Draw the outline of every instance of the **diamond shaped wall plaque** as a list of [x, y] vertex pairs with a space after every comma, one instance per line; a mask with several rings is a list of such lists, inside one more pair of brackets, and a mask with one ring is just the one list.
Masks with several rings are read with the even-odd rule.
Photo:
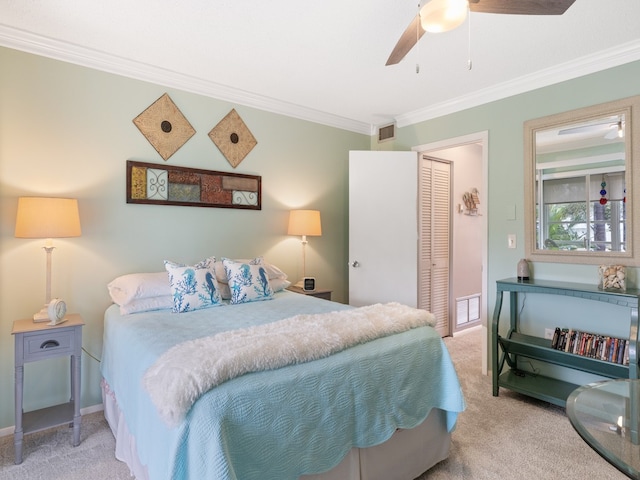
[[165, 161], [172, 155], [194, 135], [195, 131], [191, 125], [166, 93], [133, 120], [134, 123]]
[[234, 169], [242, 161], [255, 146], [257, 141], [236, 111], [233, 108], [208, 134], [211, 139]]

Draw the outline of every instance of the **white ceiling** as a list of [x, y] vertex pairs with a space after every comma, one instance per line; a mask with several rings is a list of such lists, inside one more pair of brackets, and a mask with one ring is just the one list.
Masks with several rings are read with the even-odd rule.
[[452, 32], [426, 35], [399, 65], [384, 67], [387, 57], [418, 9], [415, 0], [328, 0], [312, 2], [304, 0], [241, 1], [225, 0], [0, 0], [0, 45], [56, 58], [246, 105], [369, 134], [374, 126], [395, 121], [402, 126], [585, 74], [640, 59], [640, 0], [577, 0], [563, 16], [521, 16], [472, 13], [470, 20], [472, 70], [468, 70], [469, 46], [469, 22]]

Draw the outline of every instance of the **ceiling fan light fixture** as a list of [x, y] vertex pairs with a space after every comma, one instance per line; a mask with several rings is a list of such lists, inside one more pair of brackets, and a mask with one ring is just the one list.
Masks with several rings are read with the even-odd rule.
[[422, 7], [420, 14], [420, 18], [422, 27], [426, 32], [435, 33], [450, 31], [462, 24], [466, 19], [468, 11], [468, 0], [431, 0]]

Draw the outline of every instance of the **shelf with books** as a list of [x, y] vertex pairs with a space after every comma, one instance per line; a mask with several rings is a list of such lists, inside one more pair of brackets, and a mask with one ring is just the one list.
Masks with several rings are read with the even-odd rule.
[[565, 328], [556, 327], [551, 344], [551, 348], [573, 354], [618, 364], [625, 365], [629, 365], [629, 339], [618, 338], [600, 334]]
[[[524, 371], [518, 368], [518, 358], [523, 357], [611, 378], [638, 378], [638, 361], [637, 357], [638, 335], [638, 291], [612, 292], [600, 290], [595, 286], [575, 283], [552, 281], [532, 281], [524, 282], [513, 279], [498, 280], [496, 302], [492, 324], [492, 365], [493, 395], [498, 396], [500, 386], [565, 407], [567, 396], [580, 385]], [[629, 337], [624, 339], [618, 338], [617, 352], [619, 353], [621, 341], [624, 345], [621, 364], [617, 361], [620, 354], [616, 353], [614, 363], [610, 341], [606, 356], [601, 350], [606, 347], [606, 335], [596, 344], [594, 353], [593, 336], [590, 345], [586, 350], [589, 331], [578, 337], [578, 331], [572, 332], [573, 342], [566, 343], [566, 337], [570, 330], [564, 332], [565, 342], [562, 349], [558, 349], [558, 340], [562, 333], [561, 327], [554, 344], [554, 340], [523, 334], [519, 329], [518, 294], [538, 293], [570, 296], [575, 298], [603, 302], [629, 308]], [[506, 336], [499, 335], [499, 325], [504, 291], [510, 294], [510, 327]], [[576, 348], [576, 341], [579, 337], [581, 341]], [[503, 372], [505, 364], [509, 367]], [[600, 356], [596, 355], [599, 350]]]
[[509, 360], [515, 364], [515, 356], [544, 360], [545, 362], [582, 371], [593, 374], [602, 375], [613, 378], [627, 378], [629, 374], [628, 366], [590, 358], [551, 348], [551, 340], [523, 334], [517, 332], [513, 332], [510, 337], [499, 337], [498, 341], [503, 352], [506, 351], [510, 354]]

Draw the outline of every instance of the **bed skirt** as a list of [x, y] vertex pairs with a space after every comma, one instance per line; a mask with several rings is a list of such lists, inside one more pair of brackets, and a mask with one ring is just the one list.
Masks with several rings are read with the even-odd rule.
[[[388, 440], [382, 444], [367, 448], [353, 448], [339, 464], [328, 472], [302, 476], [299, 480], [387, 480], [391, 478], [402, 480], [412, 480], [448, 456], [451, 442], [451, 434], [447, 431], [445, 415], [442, 410], [434, 408], [422, 424], [410, 430], [400, 429]], [[149, 480], [147, 468], [139, 462], [135, 438], [130, 434], [124, 416], [119, 408], [114, 394], [104, 380], [101, 383], [105, 417], [116, 440], [115, 458], [126, 463], [136, 480]]]

